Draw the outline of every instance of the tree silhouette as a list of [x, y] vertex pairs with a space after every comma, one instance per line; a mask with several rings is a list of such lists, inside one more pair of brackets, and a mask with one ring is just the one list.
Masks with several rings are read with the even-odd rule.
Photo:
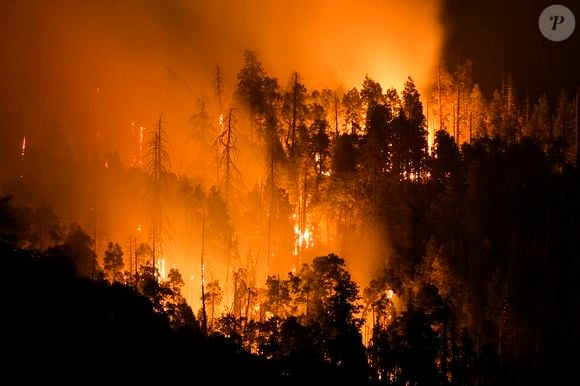
[[425, 119], [419, 93], [412, 79], [409, 77], [406, 82], [402, 94], [402, 109], [399, 113], [399, 116], [393, 122], [393, 127], [395, 138], [393, 142], [393, 147], [394, 171], [400, 173], [406, 179], [419, 180], [423, 178], [423, 172], [425, 168], [425, 162], [427, 151], [427, 133], [425, 127]]
[[222, 290], [219, 284], [219, 280], [215, 280], [207, 283], [207, 289], [205, 292], [205, 303], [209, 306], [210, 312], [209, 328], [212, 329], [214, 328], [214, 323], [216, 316], [216, 309], [219, 307], [223, 300], [223, 295]]
[[223, 188], [225, 201], [229, 205], [233, 204], [232, 196], [240, 194], [238, 188], [241, 183], [241, 176], [240, 171], [237, 166], [237, 159], [239, 155], [239, 151], [238, 141], [239, 133], [236, 127], [237, 122], [234, 108], [230, 108], [224, 120], [222, 131], [216, 141], [218, 145], [218, 160], [221, 173], [221, 185]]
[[219, 65], [220, 64], [216, 64], [214, 72], [213, 84], [216, 97], [218, 101], [218, 106], [219, 110], [220, 120], [221, 122], [221, 117], [223, 113], [222, 107], [223, 103], [222, 104], [223, 97], [224, 85], [224, 81], [222, 71]]
[[300, 76], [296, 71], [292, 75], [291, 84], [288, 91], [284, 92], [283, 99], [282, 112], [283, 118], [288, 127], [287, 133], [285, 137], [285, 146], [289, 154], [289, 157], [292, 162], [296, 154], [296, 147], [300, 139], [299, 139], [297, 131], [300, 126], [304, 124], [308, 110], [306, 105], [307, 93], [306, 87], [304, 85], [300, 80]]
[[354, 135], [358, 135], [364, 120], [363, 109], [363, 101], [359, 92], [356, 88], [352, 88], [345, 93], [342, 99], [342, 104], [344, 108], [345, 112], [345, 124], [346, 126], [350, 125], [350, 133]]
[[145, 243], [140, 243], [138, 247], [136, 247], [135, 254], [135, 261], [137, 276], [139, 271], [143, 265], [145, 265], [152, 260], [153, 251], [150, 245]]
[[82, 230], [80, 226], [76, 224], [69, 225], [68, 233], [63, 244], [48, 249], [47, 254], [51, 256], [59, 256], [68, 258], [73, 264], [76, 270], [76, 274], [81, 277], [94, 278], [98, 277], [99, 267], [93, 246], [94, 240]]
[[197, 328], [197, 322], [193, 312], [181, 294], [181, 290], [185, 284], [181, 274], [178, 269], [171, 268], [167, 275], [167, 279], [162, 285], [162, 293], [165, 295], [163, 300], [162, 300], [164, 313], [168, 316], [171, 327], [175, 330], [182, 328]]
[[149, 141], [148, 146], [146, 169], [149, 174], [150, 180], [149, 190], [151, 202], [152, 220], [152, 266], [154, 269], [157, 265], [157, 260], [164, 256], [164, 233], [167, 231], [166, 220], [164, 213], [164, 202], [166, 199], [167, 178], [169, 174], [170, 161], [169, 150], [169, 144], [167, 140], [163, 121], [161, 116], [159, 116]]
[[265, 86], [266, 88], [267, 76], [264, 70], [256, 52], [251, 50], [244, 51], [244, 65], [237, 75], [238, 80], [234, 94], [236, 101], [247, 108], [252, 126], [257, 132], [257, 141], [264, 141], [264, 130], [265, 115], [267, 107], [266, 94]]
[[117, 243], [109, 242], [107, 246], [107, 250], [105, 251], [103, 263], [103, 268], [110, 278], [111, 282], [119, 281], [123, 280], [121, 272], [124, 266], [123, 256], [123, 252], [121, 246]]

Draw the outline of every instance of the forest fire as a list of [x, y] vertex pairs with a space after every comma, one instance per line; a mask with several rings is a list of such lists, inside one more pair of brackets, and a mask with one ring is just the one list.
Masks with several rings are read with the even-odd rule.
[[[23, 350], [48, 359], [58, 344], [83, 359], [97, 341], [115, 362], [127, 364], [124, 357], [138, 359], [141, 367], [153, 357], [177, 373], [187, 370], [221, 384], [248, 380], [255, 384], [342, 384], [379, 385], [424, 384], [443, 385], [527, 383], [536, 376], [550, 379], [549, 366], [560, 351], [580, 346], [578, 292], [566, 288], [578, 270], [578, 84], [567, 80], [556, 96], [523, 94], [531, 85], [518, 83], [507, 69], [491, 90], [482, 87], [476, 65], [461, 53], [459, 62], [447, 63], [444, 43], [463, 36], [447, 27], [449, 0], [402, 2], [365, 0], [256, 2], [253, 7], [225, 0], [211, 2], [174, 0], [163, 3], [134, 1], [73, 3], [60, 1], [0, 5], [0, 48], [11, 53], [0, 76], [6, 91], [0, 97], [0, 250], [8, 267], [19, 279], [16, 304], [7, 305], [15, 324], [8, 331], [24, 339]], [[216, 362], [224, 367], [220, 374], [208, 374]], [[258, 378], [236, 378], [245, 370]], [[529, 364], [534, 371], [522, 375], [520, 370]]]
[[303, 229], [298, 221], [297, 222], [298, 216], [295, 214], [291, 217], [295, 220], [294, 229], [295, 240], [293, 254], [297, 256], [302, 253], [306, 250], [314, 246], [314, 238], [312, 235], [313, 227], [308, 225], [303, 225]]

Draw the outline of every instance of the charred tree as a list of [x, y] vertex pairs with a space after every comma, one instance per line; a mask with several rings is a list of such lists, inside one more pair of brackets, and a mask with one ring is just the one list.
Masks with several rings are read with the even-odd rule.
[[147, 172], [149, 173], [150, 181], [149, 191], [151, 199], [152, 221], [152, 268], [156, 273], [156, 268], [157, 260], [163, 256], [163, 251], [164, 215], [163, 204], [165, 197], [165, 187], [170, 165], [169, 146], [161, 114], [156, 124], [150, 140], [148, 144], [148, 155]]

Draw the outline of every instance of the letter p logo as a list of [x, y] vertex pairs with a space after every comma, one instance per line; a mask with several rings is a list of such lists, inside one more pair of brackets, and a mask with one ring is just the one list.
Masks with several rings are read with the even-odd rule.
[[551, 5], [543, 10], [539, 17], [539, 28], [541, 33], [548, 39], [552, 41], [562, 41], [571, 36], [575, 28], [575, 19], [573, 14], [568, 7], [560, 5]]
[[553, 25], [551, 30], [556, 30], [557, 25], [563, 23], [565, 19], [564, 16], [559, 15], [557, 16], [552, 16], [551, 15], [550, 20], [553, 20]]

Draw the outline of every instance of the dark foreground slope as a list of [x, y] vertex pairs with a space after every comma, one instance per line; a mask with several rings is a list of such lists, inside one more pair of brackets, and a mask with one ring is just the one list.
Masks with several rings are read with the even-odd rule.
[[3, 308], [2, 351], [4, 359], [0, 376], [3, 383], [8, 380], [24, 383], [35, 381], [73, 382], [79, 384], [106, 381], [146, 382], [161, 381], [165, 384], [174, 381], [186, 381], [195, 384], [208, 381], [218, 384], [227, 384], [250, 381], [254, 384], [279, 383], [272, 368], [265, 362], [243, 351], [222, 337], [207, 337], [194, 326], [177, 330], [171, 329], [167, 319], [155, 312], [149, 300], [139, 294], [131, 287], [78, 277], [72, 265], [66, 258], [35, 256], [33, 252], [4, 246], [0, 254], [4, 264], [2, 284]]

